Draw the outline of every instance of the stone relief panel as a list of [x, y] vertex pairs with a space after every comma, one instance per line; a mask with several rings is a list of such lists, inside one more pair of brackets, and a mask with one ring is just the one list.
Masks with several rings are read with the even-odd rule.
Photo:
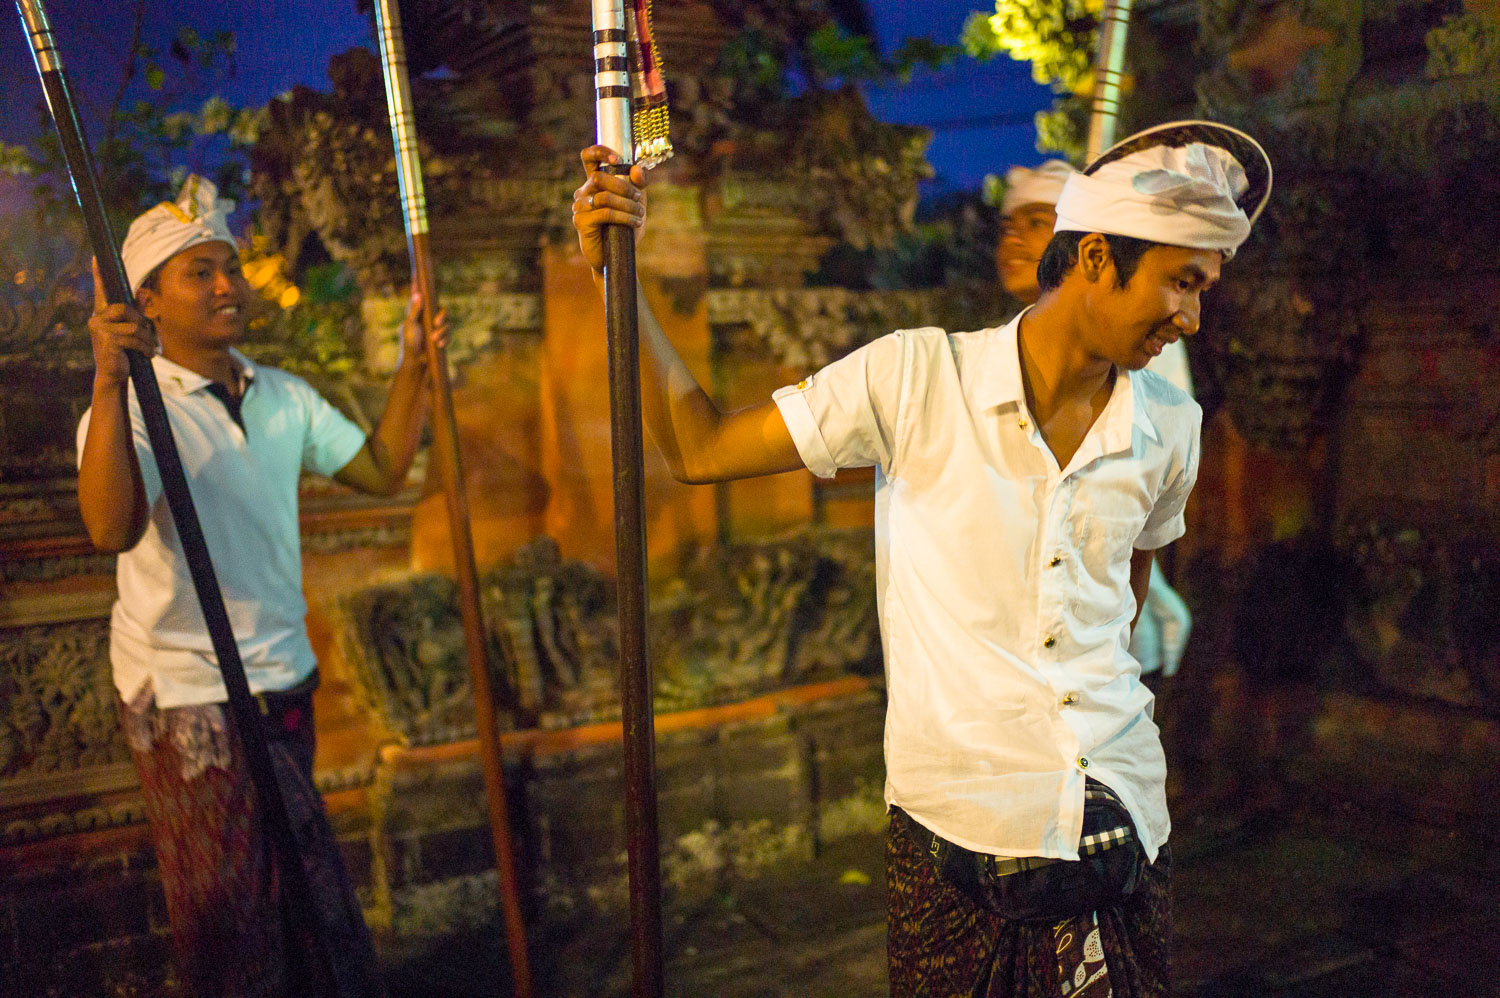
[[[880, 657], [874, 594], [873, 550], [869, 532], [802, 534], [782, 540], [699, 550], [679, 577], [654, 595], [648, 631], [660, 712], [743, 700], [779, 687], [852, 672], [878, 673]], [[554, 541], [542, 537], [481, 581], [499, 709], [513, 727], [558, 727], [618, 718], [617, 673], [618, 637], [612, 580], [582, 563], [562, 560]], [[426, 574], [356, 592], [341, 601], [343, 648], [374, 708], [392, 729], [416, 745], [468, 737], [475, 731], [461, 625], [451, 579]]]
[[100, 619], [10, 629], [0, 632], [0, 787], [13, 781], [129, 761], [128, 749], [119, 728], [108, 654], [108, 619]]

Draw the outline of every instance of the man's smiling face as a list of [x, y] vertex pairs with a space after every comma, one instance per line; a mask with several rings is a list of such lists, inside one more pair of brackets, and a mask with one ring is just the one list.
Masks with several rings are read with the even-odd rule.
[[1056, 220], [1056, 214], [1052, 206], [1044, 203], [1032, 203], [1020, 206], [1001, 220], [1001, 232], [995, 255], [996, 266], [1001, 283], [1007, 293], [1027, 304], [1034, 302], [1040, 294], [1036, 273], [1039, 260], [1052, 236]]
[[1202, 294], [1219, 279], [1224, 256], [1218, 251], [1159, 245], [1146, 249], [1129, 281], [1120, 287], [1112, 262], [1091, 291], [1089, 309], [1093, 334], [1091, 348], [1098, 355], [1129, 371], [1143, 368], [1171, 342], [1198, 332]]
[[228, 346], [239, 342], [246, 332], [253, 293], [242, 273], [236, 248], [226, 243], [215, 241], [194, 246], [175, 255], [161, 266], [154, 288], [144, 286], [137, 295], [142, 312], [153, 321], [161, 340], [199, 346]]

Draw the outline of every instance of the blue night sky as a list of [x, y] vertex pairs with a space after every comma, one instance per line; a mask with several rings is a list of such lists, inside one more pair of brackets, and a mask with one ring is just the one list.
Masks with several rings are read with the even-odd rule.
[[[966, 58], [938, 73], [920, 72], [910, 85], [875, 90], [868, 95], [875, 113], [887, 120], [936, 126], [929, 157], [939, 173], [934, 190], [977, 188], [984, 175], [1010, 164], [1040, 162], [1028, 115], [1051, 102], [1049, 92], [1031, 82], [1028, 66], [1003, 57], [984, 64]], [[187, 24], [206, 34], [220, 29], [234, 32], [238, 46], [236, 75], [218, 89], [222, 96], [237, 105], [259, 104], [298, 83], [325, 89], [327, 60], [332, 55], [356, 45], [373, 47], [370, 23], [356, 12], [354, 0], [318, 0], [312, 3], [260, 0], [205, 4], [199, 0], [153, 0], [143, 41], [163, 51], [176, 28]], [[120, 0], [53, 0], [48, 6], [90, 136], [97, 137], [99, 112], [112, 95], [127, 49], [134, 4]], [[25, 143], [37, 134], [40, 89], [17, 15], [0, 22], [0, 140]], [[881, 47], [888, 51], [906, 37], [926, 36], [941, 42], [954, 42], [968, 13], [986, 6], [983, 0], [868, 0]], [[1020, 117], [1020, 124], [995, 124], [995, 118]], [[188, 94], [193, 107], [209, 93]]]

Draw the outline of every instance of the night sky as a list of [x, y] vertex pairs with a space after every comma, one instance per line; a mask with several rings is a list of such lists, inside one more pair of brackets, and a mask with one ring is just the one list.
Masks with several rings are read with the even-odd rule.
[[[987, 174], [1014, 163], [1039, 163], [1028, 113], [1049, 104], [1051, 94], [1031, 81], [1028, 66], [1003, 57], [982, 64], [966, 58], [940, 73], [920, 72], [910, 85], [870, 92], [872, 108], [887, 120], [936, 126], [929, 157], [939, 174], [931, 190], [974, 189]], [[328, 57], [357, 44], [373, 48], [371, 24], [357, 13], [354, 0], [317, 0], [298, 4], [281, 0], [228, 0], [208, 5], [199, 0], [152, 0], [143, 41], [163, 51], [179, 26], [191, 26], [204, 35], [217, 30], [232, 30], [237, 40], [236, 75], [215, 89], [234, 105], [260, 104], [297, 83], [325, 89]], [[128, 47], [134, 4], [120, 0], [55, 0], [47, 5], [91, 137], [97, 137], [101, 113], [117, 85]], [[0, 140], [25, 144], [37, 134], [40, 88], [14, 7], [8, 18], [0, 18]], [[882, 47], [888, 51], [906, 37], [926, 36], [942, 42], [954, 42], [968, 13], [985, 6], [984, 0], [870, 0], [868, 4]], [[195, 107], [212, 92], [206, 89], [183, 92], [184, 107]], [[995, 125], [996, 119], [1019, 118], [1021, 123]], [[670, 53], [663, 53], [670, 70]]]

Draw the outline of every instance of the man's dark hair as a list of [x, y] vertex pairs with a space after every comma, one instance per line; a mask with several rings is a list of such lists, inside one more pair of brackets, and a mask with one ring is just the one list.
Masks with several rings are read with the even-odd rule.
[[[1078, 262], [1080, 241], [1087, 233], [1079, 231], [1061, 231], [1054, 235], [1043, 252], [1038, 267], [1038, 285], [1043, 292], [1055, 290]], [[1117, 276], [1117, 286], [1124, 287], [1133, 276], [1144, 253], [1158, 243], [1127, 236], [1104, 234], [1114, 262]]]

